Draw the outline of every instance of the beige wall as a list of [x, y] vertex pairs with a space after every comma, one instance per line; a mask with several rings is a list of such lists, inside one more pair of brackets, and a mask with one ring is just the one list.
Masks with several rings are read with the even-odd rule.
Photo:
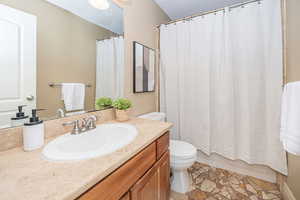
[[111, 36], [113, 33], [105, 29], [88, 22], [62, 9], [52, 5], [43, 0], [0, 0], [1, 3], [37, 16], [37, 107], [47, 109], [42, 116], [53, 116], [58, 108], [63, 108], [60, 92], [60, 88], [50, 88], [48, 85], [49, 82], [56, 82], [58, 83], [65, 82], [91, 83], [93, 87], [86, 90], [86, 109], [94, 109], [95, 87], [96, 53], [96, 40]]
[[[300, 81], [300, 0], [287, 0], [287, 78], [288, 82], [295, 81]], [[288, 157], [288, 166], [289, 170], [288, 181], [288, 185], [292, 191], [295, 197], [300, 200], [300, 156], [296, 156], [289, 154]]]
[[158, 31], [155, 26], [170, 20], [165, 13], [155, 4], [153, 0], [131, 0], [131, 4], [124, 7], [124, 20], [125, 42], [125, 64], [126, 68], [125, 73], [125, 96], [130, 99], [133, 103], [133, 114], [136, 115], [149, 112], [154, 112], [157, 108], [157, 103], [158, 89], [156, 88], [156, 92], [135, 94], [133, 92], [133, 41], [137, 41], [151, 48], [156, 49], [158, 48]]

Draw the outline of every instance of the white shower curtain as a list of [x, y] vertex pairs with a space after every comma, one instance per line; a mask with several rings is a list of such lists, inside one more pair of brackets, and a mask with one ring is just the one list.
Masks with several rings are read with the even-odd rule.
[[97, 56], [96, 79], [96, 99], [102, 97], [107, 97], [116, 98], [123, 97], [124, 83], [124, 37], [115, 37], [105, 40], [97, 41]]
[[233, 160], [239, 159], [249, 163], [266, 165], [282, 173], [287, 174], [286, 156], [279, 139], [280, 106], [282, 90], [282, 74], [283, 68], [282, 49], [281, 13], [280, 0], [265, 0], [258, 3], [252, 3], [244, 6], [207, 15], [161, 27], [161, 111], [166, 112], [168, 121], [175, 123], [171, 134], [173, 138], [188, 141], [207, 154], [216, 153]]

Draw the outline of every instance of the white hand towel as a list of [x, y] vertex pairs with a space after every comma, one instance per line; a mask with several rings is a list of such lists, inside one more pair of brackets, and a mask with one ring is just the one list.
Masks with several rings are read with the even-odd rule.
[[62, 86], [62, 99], [64, 102], [66, 111], [82, 110], [84, 109], [85, 91], [85, 85], [80, 83], [63, 83]]
[[281, 131], [280, 136], [284, 146], [285, 150], [293, 154], [300, 155], [300, 82], [292, 82], [294, 83], [289, 83], [285, 86], [283, 94], [282, 102], [281, 125]]

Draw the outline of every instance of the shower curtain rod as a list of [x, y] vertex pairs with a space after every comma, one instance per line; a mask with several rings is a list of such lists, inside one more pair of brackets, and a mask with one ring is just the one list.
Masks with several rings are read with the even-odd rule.
[[[213, 13], [215, 13], [221, 11], [225, 11], [225, 7], [223, 8], [216, 9], [211, 11], [203, 12], [189, 16], [185, 17], [175, 20], [170, 21], [164, 24], [157, 25], [156, 28], [160, 28], [161, 25], [167, 25], [182, 21], [188, 20], [196, 17], [207, 15]], [[251, 1], [247, 1], [242, 3], [235, 4], [227, 7], [230, 9], [236, 8], [239, 7], [252, 3], [256, 2], [260, 2], [264, 0], [249, 0]]]
[[119, 34], [121, 35], [117, 35], [106, 38], [100, 39], [95, 40], [97, 41], [101, 41], [114, 38], [123, 37], [124, 37], [124, 34]]

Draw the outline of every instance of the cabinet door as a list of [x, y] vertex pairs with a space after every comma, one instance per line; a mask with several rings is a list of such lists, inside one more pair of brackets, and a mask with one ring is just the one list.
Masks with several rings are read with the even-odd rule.
[[158, 172], [156, 167], [154, 167], [148, 171], [135, 185], [131, 190], [131, 200], [158, 200]]
[[158, 186], [159, 200], [169, 200], [170, 198], [170, 165], [169, 152], [166, 152], [162, 157], [159, 162], [158, 171]]
[[136, 183], [131, 190], [131, 200], [169, 200], [170, 188], [170, 175], [169, 152], [167, 151], [155, 165]]

